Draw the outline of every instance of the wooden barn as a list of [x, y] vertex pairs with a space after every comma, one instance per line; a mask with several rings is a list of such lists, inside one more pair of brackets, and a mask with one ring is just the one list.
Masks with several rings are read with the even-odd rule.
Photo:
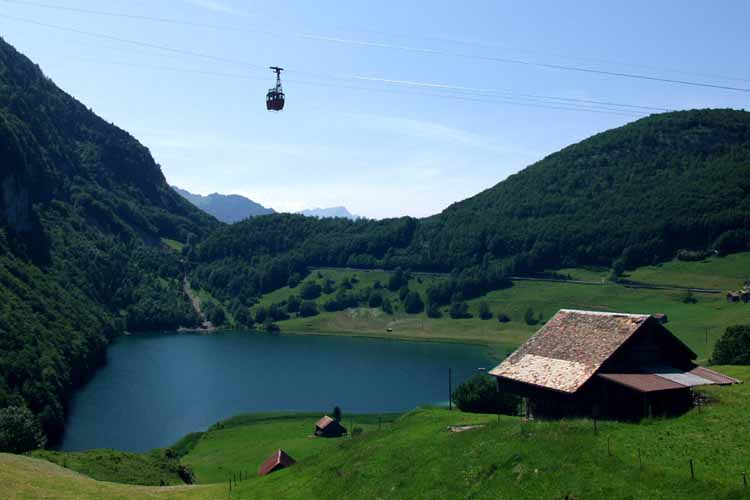
[[315, 427], [315, 435], [319, 437], [339, 437], [347, 434], [347, 430], [336, 420], [326, 415], [316, 422]]
[[294, 459], [281, 449], [278, 449], [273, 455], [260, 465], [258, 472], [258, 476], [263, 476], [282, 469], [290, 467], [296, 463]]
[[527, 416], [555, 418], [569, 416], [586, 416], [621, 419], [639, 419], [645, 416], [679, 414], [693, 405], [692, 387], [704, 385], [729, 385], [740, 381], [694, 364], [696, 354], [652, 316], [588, 311], [561, 310], [541, 329], [501, 364], [489, 372], [497, 378], [498, 390], [516, 393], [525, 399]]

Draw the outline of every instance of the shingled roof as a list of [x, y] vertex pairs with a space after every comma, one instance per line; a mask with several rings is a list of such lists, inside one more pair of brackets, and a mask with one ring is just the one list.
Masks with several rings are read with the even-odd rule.
[[294, 459], [281, 449], [278, 449], [275, 453], [260, 465], [257, 475], [262, 476], [281, 469], [292, 466], [297, 462]]
[[541, 329], [501, 364], [489, 372], [492, 375], [568, 393], [574, 393], [595, 374], [603, 364], [631, 337], [648, 321], [649, 315], [567, 310], [561, 310]]

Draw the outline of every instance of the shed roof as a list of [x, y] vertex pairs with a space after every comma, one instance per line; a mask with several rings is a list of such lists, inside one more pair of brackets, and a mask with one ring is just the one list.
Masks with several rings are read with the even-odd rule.
[[329, 425], [332, 423], [336, 422], [334, 419], [326, 415], [325, 415], [316, 422], [315, 426], [320, 429], [324, 429]]
[[652, 366], [654, 367], [640, 367], [639, 372], [625, 373], [598, 373], [597, 375], [605, 379], [625, 386], [640, 392], [654, 392], [666, 390], [683, 389], [690, 387], [706, 385], [727, 385], [741, 383], [738, 380], [701, 366], [696, 366], [688, 370], [682, 370], [671, 367]]
[[542, 328], [502, 363], [491, 371], [492, 375], [568, 393], [575, 392], [599, 370], [603, 363], [609, 359], [620, 347], [640, 329], [648, 319], [650, 315], [570, 310], [562, 309]]
[[295, 464], [296, 462], [294, 459], [281, 449], [278, 449], [274, 454], [261, 464], [258, 471], [258, 475], [262, 476], [270, 473], [280, 468], [285, 468]]

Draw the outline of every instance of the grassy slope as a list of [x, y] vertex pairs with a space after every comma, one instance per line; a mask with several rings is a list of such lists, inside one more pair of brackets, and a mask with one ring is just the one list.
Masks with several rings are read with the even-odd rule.
[[[526, 422], [519, 418], [467, 414], [434, 409], [414, 410], [379, 431], [372, 429], [358, 438], [323, 442], [319, 449], [303, 448], [309, 426], [286, 425], [282, 418], [270, 433], [268, 416], [246, 416], [236, 420], [201, 446], [202, 439], [186, 459], [215, 456], [237, 471], [250, 466], [243, 462], [252, 458], [243, 449], [273, 447], [272, 441], [297, 447], [297, 466], [259, 479], [251, 473], [249, 480], [239, 483], [230, 498], [276, 499], [313, 498], [472, 498], [554, 499], [558, 498], [601, 499], [743, 498], [742, 473], [748, 471], [746, 444], [746, 416], [750, 409], [750, 367], [719, 367], [721, 371], [742, 379], [746, 384], [705, 390], [712, 403], [674, 419], [651, 419], [638, 424], [600, 422], [596, 433], [590, 420], [536, 421]], [[42, 461], [0, 454], [0, 481], [10, 498], [140, 498], [152, 496], [171, 498], [228, 498], [227, 484], [176, 488], [147, 488], [98, 482]], [[485, 423], [485, 427], [461, 433], [447, 432], [448, 425]], [[696, 480], [691, 481], [688, 459], [695, 462]], [[643, 468], [639, 468], [638, 449], [643, 459]]]
[[[322, 414], [255, 414], [238, 416], [219, 423], [203, 434], [190, 452], [182, 459], [182, 463], [189, 465], [194, 471], [198, 482], [203, 483], [225, 482], [233, 473], [248, 473], [254, 476], [259, 465], [277, 449], [282, 448], [298, 461], [308, 459], [323, 451], [330, 450], [349, 438], [331, 439], [321, 439], [313, 436], [313, 425]], [[359, 415], [353, 417], [354, 426], [362, 429], [364, 434], [379, 428], [377, 415]], [[394, 415], [383, 415], [381, 420], [384, 428], [397, 417]], [[343, 424], [350, 428], [350, 418], [345, 416]]]
[[[727, 304], [723, 294], [695, 294], [698, 304], [683, 304], [684, 291], [633, 289], [610, 283], [602, 285], [585, 285], [545, 282], [516, 282], [512, 288], [496, 291], [469, 302], [474, 318], [455, 320], [446, 315], [439, 319], [429, 319], [425, 314], [407, 315], [400, 307], [392, 317], [377, 309], [362, 308], [332, 313], [322, 312], [318, 317], [296, 318], [279, 323], [286, 333], [315, 333], [376, 336], [477, 343], [490, 345], [498, 358], [512, 350], [539, 328], [525, 324], [524, 314], [528, 306], [547, 319], [561, 308], [576, 308], [641, 313], [666, 313], [670, 319], [669, 328], [699, 354], [699, 360], [707, 360], [719, 335], [730, 325], [750, 322], [750, 307], [743, 304]], [[750, 252], [696, 262], [673, 261], [662, 265], [640, 268], [628, 274], [629, 279], [655, 284], [737, 289], [750, 274]], [[373, 285], [376, 280], [386, 285], [390, 273], [379, 271], [350, 271], [325, 269], [320, 271], [323, 276], [339, 282], [342, 278], [356, 276], [359, 280], [354, 289]], [[477, 317], [478, 304], [487, 301], [493, 313], [504, 312], [512, 318], [511, 323], [499, 324], [495, 318], [484, 322]], [[601, 281], [609, 272], [580, 269], [567, 269], [560, 272], [576, 279]], [[299, 291], [285, 287], [263, 297], [260, 304], [265, 305], [282, 301]], [[423, 293], [430, 282], [442, 278], [420, 275], [421, 284], [414, 278], [408, 286]], [[385, 291], [395, 305], [398, 301], [397, 294]], [[307, 279], [322, 282], [315, 270]], [[317, 300], [321, 306], [329, 296], [325, 295]], [[709, 329], [708, 343], [705, 329]]]
[[31, 456], [49, 461], [99, 480], [131, 484], [158, 486], [162, 484], [169, 485], [180, 485], [184, 484], [177, 472], [176, 462], [170, 464], [163, 456], [163, 451], [158, 449], [144, 454], [132, 453], [106, 449], [97, 449], [78, 452], [60, 452], [48, 450], [41, 450], [33, 452]]

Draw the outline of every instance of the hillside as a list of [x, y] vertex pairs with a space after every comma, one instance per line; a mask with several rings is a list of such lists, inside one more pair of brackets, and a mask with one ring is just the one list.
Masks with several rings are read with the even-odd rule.
[[[746, 367], [720, 367], [716, 368], [746, 383], [729, 387], [710, 387], [699, 390], [706, 398], [703, 405], [679, 417], [648, 419], [640, 423], [598, 422], [595, 429], [592, 420], [527, 421], [518, 417], [471, 414], [441, 409], [417, 409], [378, 426], [371, 416], [363, 419], [361, 435], [323, 441], [308, 436], [313, 415], [248, 415], [230, 419], [201, 435], [191, 437], [182, 463], [194, 466], [198, 478], [210, 484], [187, 487], [147, 488], [96, 481], [40, 460], [0, 454], [0, 479], [9, 498], [47, 498], [53, 491], [58, 498], [132, 497], [268, 499], [325, 498], [398, 498], [619, 499], [744, 498], [743, 475], [748, 473], [744, 440], [750, 372]], [[278, 443], [288, 449], [299, 461], [292, 467], [261, 478], [253, 474], [261, 460]], [[248, 478], [233, 485], [231, 493], [226, 478], [247, 471]], [[449, 426], [480, 425], [464, 432], [451, 432]], [[695, 479], [691, 479], [690, 460], [694, 467]]]
[[0, 39], [0, 188], [0, 406], [27, 405], [38, 416], [48, 436], [54, 439], [62, 430], [66, 402], [74, 387], [83, 382], [105, 358], [105, 347], [111, 338], [126, 329], [173, 328], [181, 324], [195, 324], [197, 317], [181, 291], [182, 270], [178, 255], [163, 244], [163, 240], [186, 241], [204, 236], [219, 224], [173, 192], [147, 149], [126, 132], [106, 122], [60, 89], [29, 60]]
[[247, 218], [262, 215], [267, 215], [275, 213], [273, 209], [265, 207], [245, 197], [238, 195], [227, 195], [216, 193], [205, 196], [191, 193], [176, 186], [172, 186], [174, 190], [197, 207], [221, 221], [227, 223], [231, 224]]
[[433, 297], [441, 306], [458, 293], [466, 298], [507, 285], [507, 276], [588, 265], [612, 267], [617, 271], [671, 259], [681, 249], [700, 257], [711, 250], [723, 254], [750, 248], [750, 112], [727, 110], [699, 110], [654, 115], [595, 136], [557, 152], [474, 197], [455, 204], [436, 216], [420, 220], [407, 217], [380, 221], [306, 218], [287, 214], [245, 221], [216, 231], [191, 252], [199, 273], [215, 277], [204, 281], [205, 287], [218, 294], [232, 293], [249, 299], [284, 285], [290, 276], [315, 266], [402, 269], [452, 273], [454, 279]]

